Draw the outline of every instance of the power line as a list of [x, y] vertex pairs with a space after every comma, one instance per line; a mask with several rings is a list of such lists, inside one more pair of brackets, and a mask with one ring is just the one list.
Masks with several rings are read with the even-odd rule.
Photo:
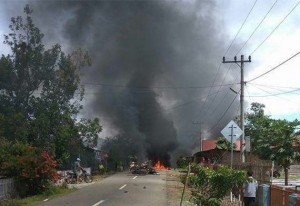
[[[225, 99], [228, 94], [229, 94], [230, 90], [227, 90], [226, 94], [223, 96], [219, 102], [219, 103], [216, 104], [215, 107], [210, 114], [213, 115], [216, 111], [218, 107], [219, 109], [219, 105], [224, 102]], [[231, 63], [227, 71], [226, 76], [231, 68], [232, 64]], [[235, 81], [237, 80], [239, 76], [236, 76]], [[214, 100], [216, 97], [218, 93], [215, 95], [215, 97], [212, 102], [214, 102]], [[207, 117], [209, 113], [207, 112], [205, 117]], [[224, 77], [223, 81], [226, 79]], [[206, 110], [209, 111], [209, 108]], [[213, 105], [212, 103], [211, 106]], [[221, 83], [223, 84], [223, 82]]]
[[[233, 44], [235, 40], [245, 24], [253, 9], [256, 4], [257, 0], [255, 0], [255, 1], [252, 7], [248, 13], [247, 16], [243, 22], [241, 26], [235, 36], [226, 50], [224, 55], [222, 56], [225, 56]], [[220, 63], [218, 67], [218, 69], [214, 79], [213, 83], [210, 87], [210, 89], [205, 99], [205, 103], [204, 101], [202, 108], [201, 106], [201, 110], [197, 113], [196, 117], [196, 119], [198, 115], [202, 113], [205, 107], [207, 100], [208, 96], [210, 96], [211, 89], [216, 86], [218, 85], [215, 85], [214, 85], [217, 78], [217, 76], [220, 70], [222, 63]], [[230, 86], [228, 85], [219, 85], [220, 86], [219, 90], [221, 87], [222, 86]], [[224, 79], [226, 77], [225, 75]], [[229, 68], [228, 71], [230, 68], [229, 66]]]
[[[170, 108], [163, 110], [166, 111], [167, 111], [175, 109], [189, 104], [193, 103], [202, 98], [203, 97], [199, 97], [197, 98], [196, 98], [186, 102], [184, 102], [181, 104], [176, 105]], [[229, 89], [227, 88], [222, 91]], [[213, 95], [212, 93], [211, 95]]]
[[215, 83], [219, 72], [221, 67], [221, 63], [219, 66], [213, 82], [209, 90], [209, 92], [208, 92], [203, 104], [202, 108], [201, 109], [197, 114], [196, 117], [199, 115], [199, 117], [202, 113], [205, 107], [207, 100], [210, 95], [210, 93]]
[[266, 18], [275, 5], [278, 1], [279, 0], [275, 0], [273, 4], [266, 14], [255, 29], [254, 30], [247, 40], [244, 42], [243, 46], [239, 49], [235, 55], [236, 56], [237, 56], [239, 52], [243, 49], [250, 39], [254, 34]]
[[262, 74], [248, 81], [247, 82], [247, 83], [255, 80], [265, 75], [278, 68], [295, 57], [300, 54], [300, 52], [297, 52], [297, 53], [287, 59], [283, 62], [273, 68]]
[[240, 67], [241, 78], [240, 80], [241, 84], [240, 103], [240, 126], [242, 131], [242, 135], [240, 139], [241, 147], [241, 162], [245, 162], [245, 150], [246, 152], [245, 143], [245, 134], [244, 129], [245, 131], [244, 121], [245, 117], [244, 119], [244, 88], [245, 84], [244, 77], [244, 63], [251, 62], [251, 56], [248, 57], [248, 60], [244, 60], [244, 55], [241, 55], [241, 59], [239, 60], [238, 61], [235, 55], [234, 60], [235, 61], [226, 61], [224, 56], [223, 58], [223, 63], [236, 63], [236, 64], [240, 63], [239, 67]]
[[120, 88], [133, 89], [150, 90], [152, 91], [154, 89], [190, 89], [203, 89], [222, 86], [231, 86], [238, 83], [233, 83], [221, 85], [217, 85], [203, 86], [154, 86], [150, 87], [140, 86], [135, 86], [121, 85], [113, 84], [95, 83], [90, 83], [84, 82], [81, 84], [86, 85], [102, 86], [105, 87]]
[[[271, 95], [269, 96], [260, 96], [263, 97], [276, 97], [284, 100], [288, 102], [295, 103], [293, 104], [299, 105], [299, 103], [297, 102], [292, 101], [289, 99], [287, 99], [283, 97], [277, 96], [279, 95], [273, 96], [275, 95]], [[270, 92], [255, 86], [253, 86], [260, 90], [265, 92], [269, 94], [272, 94]], [[249, 96], [249, 98], [252, 97], [254, 96]]]
[[252, 54], [258, 50], [258, 47], [259, 49], [262, 45], [263, 44], [264, 44], [267, 39], [273, 34], [286, 19], [296, 8], [300, 3], [300, 0], [290, 11], [282, 20], [272, 31], [260, 44], [256, 47], [250, 55], [254, 55]]
[[254, 5], [253, 3], [252, 7], [248, 13], [241, 26], [236, 34], [234, 38], [231, 42], [224, 55], [222, 56], [226, 56], [227, 53], [233, 44], [233, 43], [242, 29], [251, 13], [253, 9], [257, 2], [257, 0], [255, 0]]
[[[224, 55], [222, 56], [226, 56], [226, 55], [236, 39], [238, 35], [242, 29], [251, 13], [257, 2], [257, 0], [255, 0], [254, 5], [253, 3], [252, 7], [248, 13], [241, 26], [235, 36], [226, 50]], [[214, 85], [217, 78], [217, 76], [221, 67], [222, 63], [220, 63], [220, 64], [217, 71], [214, 81], [210, 89], [206, 98], [205, 97], [205, 102], [203, 104], [202, 108], [198, 114], [197, 112], [197, 115], [195, 116], [197, 116], [202, 113], [205, 107], [207, 100], [208, 95], [210, 94], [211, 90]], [[229, 72], [230, 68], [230, 66], [228, 70]], [[225, 75], [224, 79], [226, 77]], [[219, 90], [221, 87], [220, 85], [220, 87]], [[223, 81], [224, 83], [224, 80]]]
[[300, 88], [293, 90], [282, 92], [274, 94], [271, 93], [266, 91], [267, 90], [264, 90], [255, 86], [253, 86], [259, 89], [268, 93], [270, 94], [268, 95], [252, 95], [248, 97], [264, 97], [277, 96], [285, 94], [293, 93], [299, 91], [300, 91]]
[[211, 127], [210, 131], [212, 131], [220, 122], [228, 111], [234, 102], [238, 95], [235, 95], [234, 99], [232, 101], [225, 111], [224, 112], [220, 118], [215, 125]]
[[248, 83], [248, 84], [253, 85], [261, 86], [269, 88], [280, 88], [295, 89], [300, 89], [299, 87], [290, 87], [284, 86], [272, 85], [258, 84], [253, 83], [249, 82]]

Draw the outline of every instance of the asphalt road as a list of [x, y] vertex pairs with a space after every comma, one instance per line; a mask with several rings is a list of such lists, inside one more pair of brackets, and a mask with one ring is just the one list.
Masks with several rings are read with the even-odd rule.
[[131, 206], [167, 206], [166, 178], [166, 173], [162, 171], [159, 175], [134, 175], [127, 172], [119, 173], [111, 176], [82, 188], [70, 194], [50, 200], [38, 204], [36, 205], [43, 206], [51, 206], [55, 205], [64, 206], [66, 205], [71, 206]]

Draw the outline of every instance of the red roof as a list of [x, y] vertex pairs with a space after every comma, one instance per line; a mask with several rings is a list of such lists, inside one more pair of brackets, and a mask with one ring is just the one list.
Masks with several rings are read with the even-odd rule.
[[[202, 140], [202, 150], [200, 151], [209, 151], [207, 150], [215, 149], [216, 147], [217, 140]], [[236, 146], [236, 151], [240, 151], [240, 140], [238, 139], [235, 143], [237, 147]]]
[[202, 150], [200, 151], [205, 151], [213, 149], [215, 149], [217, 140], [202, 140]]

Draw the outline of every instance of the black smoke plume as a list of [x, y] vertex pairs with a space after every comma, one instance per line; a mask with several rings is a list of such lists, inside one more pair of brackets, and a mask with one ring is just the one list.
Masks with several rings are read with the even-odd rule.
[[[207, 129], [207, 138], [215, 138], [219, 133], [219, 127], [215, 125], [233, 98], [232, 94], [224, 97], [224, 92], [219, 96], [207, 94], [215, 94], [217, 89], [224, 90], [217, 87], [208, 88], [194, 87], [201, 86], [211, 86], [213, 82], [218, 85], [232, 80], [230, 73], [224, 81], [225, 68], [219, 72], [215, 79], [224, 49], [223, 32], [219, 29], [222, 22], [218, 22], [217, 4], [213, 1], [176, 1], [171, 0], [159, 1], [154, 0], [144, 1], [140, 0], [116, 1], [75, 1], [49, 0], [47, 1], [33, 1], [29, 2], [34, 11], [34, 17], [49, 43], [56, 42], [62, 44], [64, 48], [73, 49], [79, 47], [88, 50], [93, 62], [92, 68], [87, 68], [83, 73], [83, 82], [86, 88], [86, 99], [82, 115], [99, 116], [111, 130], [131, 138], [139, 149], [139, 155], [145, 154], [149, 158], [153, 160], [162, 160], [165, 164], [169, 163], [170, 155], [176, 148], [190, 151], [194, 148], [199, 146], [198, 133], [195, 137], [195, 131], [200, 130], [191, 122], [200, 120], [204, 122], [202, 129]], [[225, 116], [220, 125], [228, 120]], [[229, 110], [230, 119], [234, 111]], [[221, 99], [223, 104], [217, 105]]]

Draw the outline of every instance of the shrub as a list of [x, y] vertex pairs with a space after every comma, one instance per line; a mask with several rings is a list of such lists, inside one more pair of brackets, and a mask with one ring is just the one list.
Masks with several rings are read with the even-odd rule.
[[196, 200], [195, 202], [199, 205], [199, 204], [210, 205], [218, 205], [221, 199], [225, 197], [225, 196], [232, 188], [236, 187], [240, 187], [245, 180], [245, 172], [241, 170], [237, 170], [226, 166], [220, 166], [215, 170], [200, 166], [201, 165], [192, 165], [192, 171], [195, 173], [189, 177], [190, 184], [194, 187], [193, 194]]
[[191, 157], [181, 156], [179, 156], [176, 162], [177, 167], [180, 168], [187, 168], [189, 164], [192, 160]]
[[219, 200], [216, 198], [210, 198], [205, 205], [206, 206], [220, 206], [221, 204], [220, 200]]
[[57, 172], [55, 168], [57, 164], [56, 162], [47, 152], [35, 147], [30, 146], [29, 144], [25, 144], [18, 142], [10, 142], [4, 139], [0, 139], [0, 165], [1, 175], [14, 178], [16, 181], [16, 185], [17, 191], [20, 196], [34, 195], [35, 194], [41, 193], [47, 189], [50, 185], [51, 181], [55, 181], [59, 179]]

